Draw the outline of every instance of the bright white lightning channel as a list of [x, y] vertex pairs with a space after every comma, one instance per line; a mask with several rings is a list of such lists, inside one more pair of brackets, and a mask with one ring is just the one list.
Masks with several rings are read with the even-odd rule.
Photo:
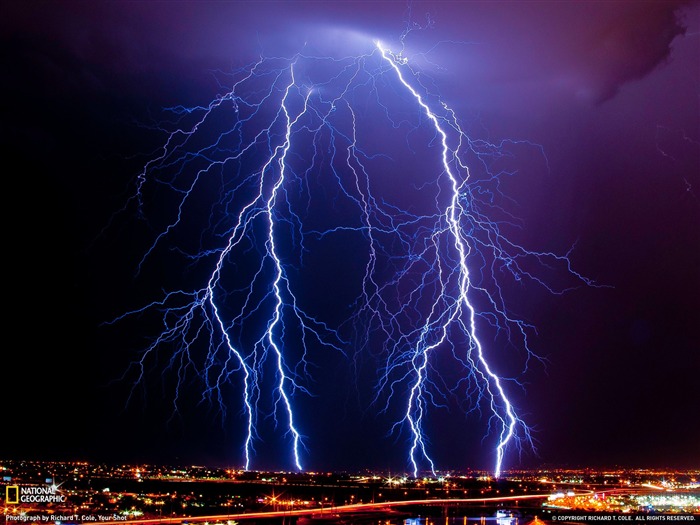
[[[424, 463], [436, 474], [427, 433], [429, 408], [438, 407], [445, 390], [480, 407], [489, 407], [489, 436], [496, 434], [494, 475], [501, 476], [507, 449], [530, 435], [504, 387], [508, 379], [499, 376], [482, 343], [488, 324], [510, 343], [512, 335], [532, 358], [527, 344], [530, 325], [509, 316], [500, 277], [532, 281], [555, 293], [538, 273], [559, 266], [578, 282], [591, 283], [571, 269], [568, 258], [547, 252], [531, 252], [504, 237], [488, 212], [496, 209], [507, 222], [512, 216], [492, 202], [501, 193], [485, 161], [483, 181], [467, 159], [497, 158], [503, 146], [468, 139], [453, 110], [423, 87], [407, 59], [375, 41], [364, 54], [335, 58], [298, 53], [290, 57], [264, 57], [232, 74], [232, 85], [207, 106], [169, 108], [177, 117], [159, 156], [148, 162], [137, 179], [136, 201], [142, 216], [151, 183], [172, 195], [173, 211], [138, 265], [139, 273], [159, 250], [180, 256], [191, 280], [189, 287], [164, 292], [162, 298], [117, 318], [155, 313], [162, 330], [134, 364], [137, 384], [142, 382], [151, 359], [160, 364], [157, 350], [166, 344], [173, 348], [165, 367], [178, 374], [173, 404], [175, 410], [186, 374], [195, 374], [204, 384], [202, 400], [214, 400], [224, 414], [228, 388], [240, 388], [244, 468], [253, 469], [261, 431], [273, 420], [275, 439], [284, 439], [285, 461], [302, 471], [310, 450], [298, 393], [308, 394], [314, 352], [331, 350], [340, 360], [366, 351], [372, 364], [374, 407], [391, 417], [391, 430], [409, 435], [408, 464], [416, 477]], [[355, 314], [337, 327], [308, 312], [316, 304], [298, 292], [315, 281], [304, 273], [307, 254], [347, 239], [367, 252], [360, 283], [341, 282], [343, 291], [353, 286]], [[426, 160], [435, 153], [429, 175], [415, 173], [419, 191], [398, 171], [379, 177], [393, 159], [376, 135], [387, 130], [401, 134], [400, 149], [427, 131], [433, 136], [424, 147]], [[449, 385], [436, 383], [436, 357], [447, 357], [458, 365]], [[186, 249], [180, 246], [193, 224], [182, 224], [204, 214], [202, 235]], [[405, 185], [410, 204], [396, 198], [387, 182]], [[202, 197], [211, 198], [209, 215], [202, 213]]]
[[[377, 41], [376, 45], [385, 61], [392, 67], [400, 81], [411, 94], [433, 124], [440, 137], [442, 146], [442, 165], [452, 184], [452, 196], [450, 204], [445, 212], [454, 244], [459, 256], [459, 290], [458, 301], [450, 307], [450, 312], [440, 324], [441, 337], [433, 344], [423, 346], [424, 338], [420, 338], [412, 362], [416, 374], [414, 383], [410, 391], [405, 418], [409, 423], [413, 437], [410, 453], [410, 461], [413, 468], [414, 476], [418, 476], [418, 465], [415, 457], [419, 450], [429, 463], [433, 474], [435, 475], [434, 463], [427, 452], [421, 423], [424, 411], [423, 384], [430, 352], [445, 341], [449, 326], [463, 315], [463, 309], [467, 310], [469, 337], [484, 371], [487, 382], [486, 389], [491, 397], [491, 407], [495, 417], [501, 422], [501, 430], [496, 450], [495, 477], [500, 477], [506, 448], [509, 442], [513, 438], [516, 425], [523, 422], [516, 417], [513, 407], [504, 390], [500, 379], [491, 369], [484, 355], [482, 345], [477, 335], [475, 319], [475, 309], [468, 297], [471, 285], [467, 260], [469, 248], [465, 242], [459, 218], [465, 211], [460, 203], [460, 188], [468, 178], [460, 185], [450, 165], [458, 158], [456, 152], [450, 149], [447, 136], [438, 119], [416, 90], [406, 81], [397, 63], [405, 63], [402, 59], [395, 57]], [[492, 386], [496, 391], [505, 409], [504, 414], [496, 408]], [[432, 311], [427, 319], [422, 333], [426, 334], [435, 322]], [[453, 123], [462, 138], [463, 134], [458, 125]], [[444, 109], [449, 110], [445, 104]]]

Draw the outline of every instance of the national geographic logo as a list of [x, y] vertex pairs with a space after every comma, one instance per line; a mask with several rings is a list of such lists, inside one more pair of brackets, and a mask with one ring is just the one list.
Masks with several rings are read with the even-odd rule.
[[58, 488], [54, 485], [48, 486], [23, 486], [14, 485], [10, 486], [6, 486], [5, 499], [6, 504], [35, 503], [64, 503], [67, 498], [58, 492]]
[[13, 486], [6, 486], [6, 494], [5, 498], [6, 504], [19, 504], [19, 486], [15, 485]]

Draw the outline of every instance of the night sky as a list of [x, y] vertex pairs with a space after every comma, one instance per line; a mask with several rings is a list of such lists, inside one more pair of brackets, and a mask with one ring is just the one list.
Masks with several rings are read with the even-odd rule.
[[[159, 332], [149, 315], [112, 325], [104, 324], [159, 297], [160, 291], [197, 276], [185, 273], [181, 252], [163, 247], [138, 275], [138, 265], [172, 210], [172, 194], [148, 187], [149, 216], [139, 218], [131, 200], [139, 173], [167, 139], [162, 130], [174, 117], [162, 108], [205, 105], [226, 90], [227, 74], [261, 56], [291, 56], [309, 41], [321, 55], [365, 52], [375, 38], [396, 50], [407, 27], [406, 49], [426, 83], [457, 113], [471, 139], [511, 143], [501, 186], [503, 212], [517, 219], [519, 226], [506, 228], [510, 239], [532, 250], [568, 254], [574, 269], [599, 286], [578, 286], [560, 295], [526, 282], [510, 293], [514, 314], [537, 328], [528, 342], [537, 357], [523, 373], [523, 350], [504, 347], [493, 358], [503, 372], [517, 374], [523, 387], [508, 386], [520, 416], [530, 425], [536, 450], [509, 448], [504, 468], [555, 466], [700, 468], [700, 2], [101, 2], [3, 2], [0, 29], [3, 76], [1, 126], [5, 178], [5, 348], [1, 365], [4, 402], [0, 458], [113, 461], [241, 466], [241, 416], [236, 379], [223, 389], [229, 409], [223, 420], [215, 404], [201, 403], [202, 385], [190, 374], [180, 387], [179, 413], [172, 413], [176, 371], [159, 372], [168, 357], [165, 346], [148, 368], [145, 383], [130, 394], [134, 376], [129, 367]], [[355, 358], [351, 347], [346, 353], [313, 354], [311, 395], [294, 397], [308, 451], [302, 452], [306, 468], [318, 470], [374, 468], [406, 471], [407, 434], [387, 435], [397, 413], [381, 414], [368, 401], [381, 351]], [[436, 409], [427, 428], [438, 469], [493, 468], [493, 435], [484, 439], [488, 417]], [[298, 292], [310, 309], [330, 322], [342, 322], [352, 291], [336, 283], [352, 281], [353, 244], [341, 244], [336, 251], [320, 248], [306, 259], [316, 276]], [[261, 438], [253, 468], [290, 468], [289, 456], [276, 439]], [[177, 235], [200, 239], [195, 220]], [[395, 153], [416, 137], [392, 139]], [[570, 283], [554, 268], [554, 285]], [[417, 194], [406, 191], [400, 198], [410, 206]], [[274, 433], [268, 419], [260, 427]], [[331, 214], [330, 200], [320, 206]]]

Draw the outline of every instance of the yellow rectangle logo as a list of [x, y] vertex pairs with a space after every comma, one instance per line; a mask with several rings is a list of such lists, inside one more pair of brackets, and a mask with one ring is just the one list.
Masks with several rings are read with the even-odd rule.
[[6, 486], [6, 504], [19, 504], [19, 486], [15, 485], [16, 486]]

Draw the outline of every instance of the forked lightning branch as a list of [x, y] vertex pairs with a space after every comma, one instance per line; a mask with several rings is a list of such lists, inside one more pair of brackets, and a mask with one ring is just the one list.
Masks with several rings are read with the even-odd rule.
[[[170, 108], [170, 124], [162, 129], [166, 142], [139, 175], [132, 203], [142, 219], [155, 212], [160, 223], [137, 268], [140, 276], [158, 256], [168, 257], [188, 275], [188, 284], [165, 289], [150, 302], [118, 317], [115, 321], [152, 315], [161, 328], [132, 366], [134, 385], [143, 385], [150, 369], [174, 372], [173, 411], [178, 411], [182, 385], [194, 375], [203, 387], [202, 399], [212, 402], [224, 414], [232, 403], [240, 417], [240, 450], [244, 469], [254, 468], [257, 444], [264, 442], [272, 420], [286, 454], [285, 463], [301, 471], [314, 454], [308, 429], [303, 427], [304, 402], [314, 394], [315, 357], [334, 355], [351, 369], [364, 359], [375, 363], [370, 395], [373, 411], [388, 418], [387, 431], [404, 442], [406, 464], [414, 474], [437, 471], [427, 421], [453, 397], [462, 417], [483, 413], [495, 476], [502, 474], [508, 449], [520, 443], [531, 443], [529, 428], [518, 415], [510, 393], [521, 386], [518, 378], [499, 375], [497, 361], [510, 359], [503, 348], [520, 348], [524, 369], [535, 356], [528, 345], [535, 328], [511, 313], [508, 291], [530, 283], [556, 294], [591, 281], [573, 270], [567, 255], [529, 250], [505, 236], [515, 219], [505, 206], [510, 199], [502, 193], [500, 159], [510, 156], [507, 146], [538, 147], [525, 141], [507, 140], [495, 143], [471, 138], [455, 111], [440, 97], [434, 85], [404, 52], [368, 38], [362, 41], [363, 52], [345, 56], [325, 56], [305, 48], [285, 56], [263, 57], [225, 76], [226, 91], [204, 106]], [[323, 317], [329, 310], [308, 299], [316, 279], [305, 263], [321, 253], [335, 253], [349, 244], [355, 247], [355, 274], [342, 275], [344, 290], [352, 290], [353, 299], [332, 307], [353, 309], [340, 324]], [[320, 269], [330, 272], [340, 261], [329, 258]], [[556, 286], [547, 276], [557, 274]]]

